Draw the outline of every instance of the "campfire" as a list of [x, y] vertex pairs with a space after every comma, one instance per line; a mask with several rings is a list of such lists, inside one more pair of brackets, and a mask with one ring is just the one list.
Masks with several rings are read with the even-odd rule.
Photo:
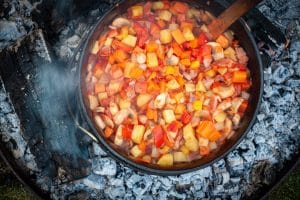
[[[78, 109], [78, 99], [75, 91], [78, 84], [77, 72], [84, 41], [96, 22], [112, 7], [118, 2], [112, 0], [100, 1], [93, 0], [81, 1], [40, 1], [14, 0], [5, 2], [0, 6], [0, 149], [6, 160], [19, 177], [41, 197], [55, 199], [84, 199], [100, 197], [114, 199], [131, 199], [135, 198], [152, 199], [185, 198], [254, 198], [263, 196], [285, 173], [298, 156], [300, 147], [299, 141], [300, 137], [299, 123], [300, 115], [300, 106], [299, 23], [296, 0], [287, 2], [281, 1], [276, 2], [265, 0], [256, 9], [251, 11], [245, 18], [252, 30], [263, 60], [264, 68], [264, 92], [262, 102], [256, 121], [251, 130], [237, 147], [224, 158], [203, 169], [177, 176], [164, 177], [137, 172], [117, 162], [103, 151], [94, 138], [89, 135], [89, 128]], [[228, 5], [223, 0], [219, 2]]]

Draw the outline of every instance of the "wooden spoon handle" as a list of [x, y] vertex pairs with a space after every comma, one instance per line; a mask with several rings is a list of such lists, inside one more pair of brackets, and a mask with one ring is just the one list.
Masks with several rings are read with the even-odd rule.
[[209, 31], [213, 39], [215, 39], [221, 34], [225, 31], [226, 31], [229, 26], [234, 23], [237, 19], [243, 15], [249, 10], [255, 6], [260, 2], [263, 0], [237, 0], [214, 20], [208, 26]]

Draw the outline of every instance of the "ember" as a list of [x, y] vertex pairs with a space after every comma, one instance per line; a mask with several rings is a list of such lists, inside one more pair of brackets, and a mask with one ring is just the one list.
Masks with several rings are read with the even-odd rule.
[[[279, 1], [265, 0], [258, 6], [263, 15], [257, 9], [248, 15], [248, 21], [253, 27], [254, 34], [265, 62], [264, 75], [264, 93], [260, 110], [255, 124], [242, 142], [227, 156], [212, 165], [200, 170], [178, 176], [165, 177], [143, 174], [132, 170], [118, 163], [107, 155], [95, 142], [78, 128], [76, 124], [88, 130], [87, 125], [76, 111], [77, 104], [75, 91], [77, 83], [75, 77], [83, 42], [93, 25], [116, 1], [97, 1], [93, 0], [83, 1], [72, 0], [67, 3], [53, 3], [58, 1], [35, 2], [24, 0], [4, 1], [0, 8], [0, 145], [9, 152], [14, 159], [15, 168], [28, 177], [28, 183], [34, 186], [37, 192], [53, 199], [77, 199], [99, 197], [114, 199], [118, 197], [124, 199], [140, 198], [149, 199], [190, 198], [254, 198], [265, 193], [267, 187], [272, 186], [288, 161], [296, 158], [300, 148], [300, 94], [299, 29], [299, 1]], [[265, 16], [277, 26], [285, 35], [270, 27], [265, 28], [255, 16]], [[283, 40], [286, 35], [290, 42], [289, 48], [284, 48]]]

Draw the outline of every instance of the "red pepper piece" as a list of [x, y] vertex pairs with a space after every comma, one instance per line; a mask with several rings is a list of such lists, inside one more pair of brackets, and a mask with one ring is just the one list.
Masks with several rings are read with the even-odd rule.
[[154, 138], [154, 142], [156, 147], [159, 148], [162, 146], [163, 146], [164, 142], [164, 132], [161, 126], [159, 125], [157, 125], [157, 127], [156, 125], [152, 131]]

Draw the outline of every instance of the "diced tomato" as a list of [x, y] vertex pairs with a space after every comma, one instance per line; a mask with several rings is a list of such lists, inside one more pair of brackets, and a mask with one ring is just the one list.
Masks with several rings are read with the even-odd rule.
[[179, 128], [178, 123], [179, 122], [174, 121], [172, 122], [170, 122], [172, 123], [168, 125], [167, 130], [173, 132], [177, 132]]
[[188, 10], [188, 8], [187, 4], [180, 2], [175, 2], [172, 8], [176, 11], [176, 12], [185, 14]]
[[202, 45], [199, 50], [199, 55], [202, 57], [207, 55], [211, 55], [212, 51], [212, 47], [209, 45]]
[[178, 13], [177, 18], [178, 23], [180, 23], [184, 22], [186, 18], [185, 19], [185, 14], [179, 14]]
[[242, 91], [242, 84], [238, 83], [234, 83], [233, 85], [235, 89], [235, 93], [236, 95], [240, 95]]
[[245, 71], [247, 69], [245, 65], [238, 63], [236, 63], [232, 65], [232, 68], [237, 68], [243, 71]]
[[114, 37], [118, 35], [118, 31], [115, 29], [110, 29], [108, 32], [107, 37]]
[[130, 140], [131, 139], [132, 127], [129, 126], [131, 125], [124, 125], [122, 129], [122, 137], [125, 139]]
[[208, 39], [205, 33], [200, 33], [200, 35], [198, 37], [198, 45], [200, 46], [206, 44], [208, 41]]
[[184, 124], [188, 124], [192, 119], [192, 114], [186, 111], [184, 111], [181, 117], [181, 122]]
[[159, 148], [163, 146], [164, 142], [164, 134], [165, 134], [161, 126], [159, 125], [158, 125], [154, 127], [152, 131], [152, 133], [154, 137], [154, 142], [156, 147]]

